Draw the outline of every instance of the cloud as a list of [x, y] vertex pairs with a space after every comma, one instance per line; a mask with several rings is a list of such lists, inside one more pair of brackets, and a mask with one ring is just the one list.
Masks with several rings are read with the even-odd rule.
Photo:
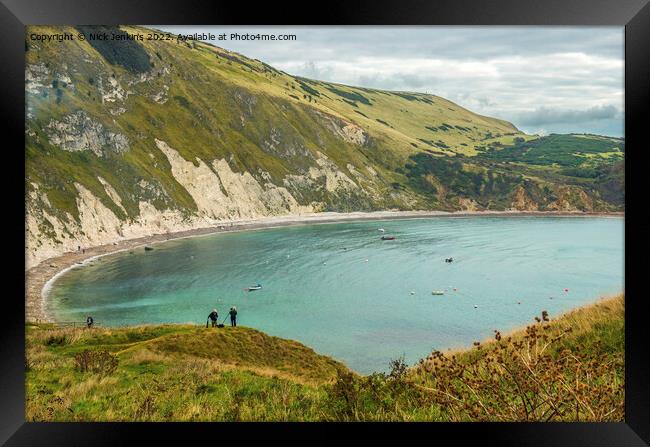
[[226, 33], [296, 34], [296, 41], [215, 41], [214, 44], [263, 61], [290, 74], [338, 83], [380, 89], [423, 92], [439, 95], [475, 112], [508, 120], [523, 130], [530, 131], [542, 128], [549, 132], [623, 132], [622, 112], [623, 108], [624, 40], [624, 27], [532, 27], [516, 26], [500, 27], [414, 26], [312, 27], [244, 26], [240, 27], [200, 26], [155, 26], [176, 33], [211, 32], [215, 34]]
[[597, 106], [584, 110], [561, 110], [542, 107], [530, 112], [525, 112], [520, 115], [517, 121], [521, 124], [527, 126], [545, 126], [555, 124], [562, 124], [571, 123], [575, 124], [620, 118], [620, 111], [613, 105], [605, 105], [603, 106]]

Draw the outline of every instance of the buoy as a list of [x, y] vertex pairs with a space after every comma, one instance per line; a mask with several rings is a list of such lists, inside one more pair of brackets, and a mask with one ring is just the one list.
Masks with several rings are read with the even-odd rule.
[[454, 291], [457, 291], [457, 288], [453, 288]]
[[522, 302], [517, 302], [518, 305], [522, 304], [520, 303]]
[[479, 307], [476, 305], [474, 305], [475, 310], [477, 308]]
[[566, 288], [565, 287], [564, 292], [568, 292], [569, 290], [570, 289]]
[[326, 265], [328, 263], [324, 262], [323, 261], [323, 265]]
[[366, 259], [365, 258], [365, 262], [368, 262], [370, 260]]
[[413, 291], [411, 291], [410, 294], [413, 295], [416, 293]]

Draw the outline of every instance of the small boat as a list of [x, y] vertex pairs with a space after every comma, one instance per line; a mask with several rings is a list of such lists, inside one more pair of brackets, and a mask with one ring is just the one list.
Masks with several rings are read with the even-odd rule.
[[438, 290], [433, 290], [432, 293], [432, 295], [444, 295], [445, 293], [444, 291]]
[[379, 228], [378, 231], [383, 233], [384, 232], [386, 231], [382, 228]]
[[383, 236], [382, 235], [381, 240], [395, 240], [395, 237], [393, 236]]
[[144, 249], [146, 251], [150, 251], [154, 250], [154, 248], [149, 246], [145, 246]]
[[258, 284], [254, 286], [251, 286], [244, 290], [250, 291], [253, 291], [262, 289], [262, 285]]

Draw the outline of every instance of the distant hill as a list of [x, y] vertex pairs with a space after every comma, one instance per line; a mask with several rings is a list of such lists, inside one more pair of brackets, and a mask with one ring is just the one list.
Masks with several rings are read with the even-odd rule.
[[400, 209], [479, 210], [521, 209], [610, 211], [623, 209], [623, 141], [587, 135], [537, 137], [524, 134], [507, 121], [478, 115], [439, 96], [353, 87], [292, 76], [259, 61], [205, 43], [144, 40], [99, 41], [90, 39], [92, 33], [152, 33], [140, 27], [38, 27], [29, 27], [26, 33], [83, 32], [87, 40], [39, 42], [26, 39], [26, 160], [27, 256], [29, 264], [80, 246], [109, 243], [122, 238], [207, 226], [223, 220], [305, 212]]

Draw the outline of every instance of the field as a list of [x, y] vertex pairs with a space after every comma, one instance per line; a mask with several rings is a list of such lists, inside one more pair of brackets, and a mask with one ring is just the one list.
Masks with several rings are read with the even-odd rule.
[[250, 328], [209, 328], [184, 325], [147, 326], [126, 328], [60, 328], [45, 324], [26, 325], [26, 421], [372, 421], [622, 421], [624, 416], [624, 296], [617, 296], [577, 310], [553, 320], [545, 313], [535, 318], [531, 326], [506, 336], [496, 332], [493, 340], [476, 343], [472, 350], [445, 353], [435, 352], [409, 368], [398, 358], [391, 363], [391, 372], [360, 376], [343, 365], [294, 341], [272, 337]]

